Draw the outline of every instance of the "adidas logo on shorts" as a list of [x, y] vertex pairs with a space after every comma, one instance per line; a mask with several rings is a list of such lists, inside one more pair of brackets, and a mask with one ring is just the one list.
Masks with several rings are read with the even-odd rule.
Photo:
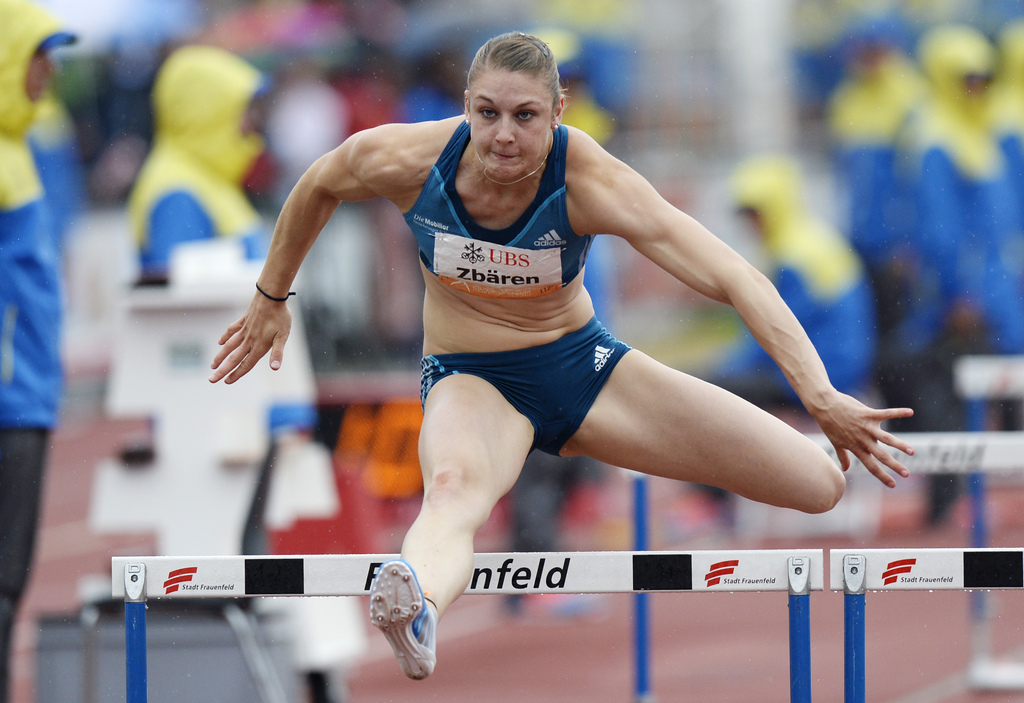
[[532, 245], [536, 247], [561, 247], [566, 245], [565, 240], [553, 229], [548, 232], [537, 239]]
[[595, 349], [594, 364], [595, 362], [595, 371], [600, 371], [605, 365], [612, 355], [612, 350], [601, 346], [597, 345]]

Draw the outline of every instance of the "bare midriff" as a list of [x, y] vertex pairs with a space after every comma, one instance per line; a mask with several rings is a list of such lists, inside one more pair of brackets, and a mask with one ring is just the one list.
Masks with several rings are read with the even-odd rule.
[[584, 326], [594, 316], [594, 309], [589, 295], [582, 285], [583, 272], [566, 286], [554, 292], [536, 297], [511, 299], [476, 296], [453, 288], [440, 281], [421, 265], [426, 285], [424, 308], [424, 355], [504, 351], [537, 346], [552, 342]]

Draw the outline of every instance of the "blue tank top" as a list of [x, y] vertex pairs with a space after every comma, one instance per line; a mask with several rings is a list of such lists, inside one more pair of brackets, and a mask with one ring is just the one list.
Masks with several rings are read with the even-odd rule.
[[544, 295], [559, 289], [571, 282], [582, 271], [594, 235], [578, 236], [571, 230], [567, 215], [565, 177], [565, 160], [568, 131], [563, 125], [554, 130], [552, 149], [535, 199], [514, 224], [501, 230], [487, 229], [474, 222], [467, 212], [455, 188], [456, 168], [470, 140], [470, 126], [462, 121], [435, 164], [416, 203], [404, 216], [416, 238], [423, 263], [441, 281], [453, 287], [478, 296], [501, 298], [526, 298]]

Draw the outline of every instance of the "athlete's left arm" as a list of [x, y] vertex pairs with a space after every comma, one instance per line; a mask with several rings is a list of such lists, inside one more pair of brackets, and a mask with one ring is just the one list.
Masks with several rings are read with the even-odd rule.
[[770, 281], [735, 251], [692, 218], [668, 203], [645, 178], [606, 152], [583, 132], [571, 131], [566, 176], [568, 211], [573, 230], [580, 234], [609, 233], [622, 237], [635, 249], [694, 290], [710, 298], [734, 307], [759, 343], [778, 364], [804, 404], [836, 448], [844, 469], [849, 467], [848, 449], [875, 475], [890, 487], [896, 483], [885, 470], [886, 466], [902, 476], [908, 476], [907, 469], [880, 446], [880, 442], [912, 454], [912, 447], [880, 428], [883, 421], [912, 414], [910, 408], [875, 410], [834, 389], [810, 339]]

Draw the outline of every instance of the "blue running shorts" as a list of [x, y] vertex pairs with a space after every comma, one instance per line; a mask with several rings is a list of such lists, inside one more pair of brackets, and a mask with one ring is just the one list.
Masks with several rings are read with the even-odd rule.
[[425, 404], [427, 396], [434, 384], [449, 375], [463, 373], [480, 377], [490, 383], [521, 413], [530, 420], [535, 429], [534, 447], [556, 456], [564, 444], [577, 430], [615, 366], [630, 347], [612, 336], [596, 318], [592, 319], [581, 328], [549, 344], [511, 351], [431, 355], [423, 358], [421, 364], [421, 403]]

